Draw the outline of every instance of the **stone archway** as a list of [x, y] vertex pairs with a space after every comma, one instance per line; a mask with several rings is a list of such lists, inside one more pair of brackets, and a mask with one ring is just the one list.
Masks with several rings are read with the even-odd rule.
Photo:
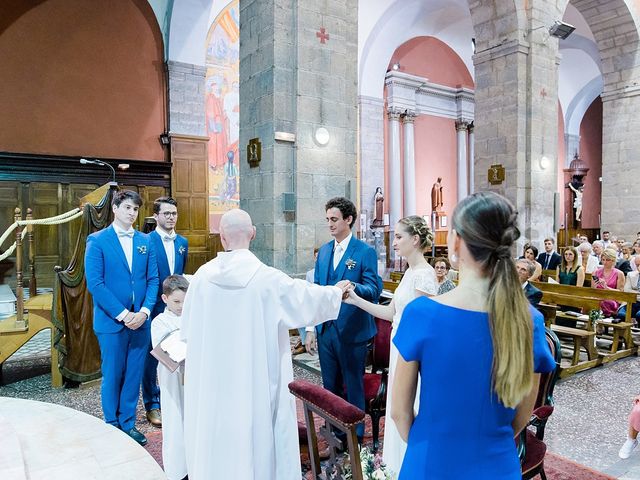
[[640, 61], [637, 57], [640, 44], [640, 37], [638, 32], [639, 12], [634, 2], [621, 0], [573, 0], [561, 2], [565, 9], [569, 2], [581, 13], [593, 33], [602, 61], [603, 91], [602, 95], [603, 107], [602, 162], [602, 215], [601, 226], [622, 236], [632, 236], [637, 230], [636, 226], [629, 224], [628, 219], [633, 218], [640, 208], [634, 200], [636, 187], [634, 176], [626, 174], [637, 166], [637, 153], [640, 149], [640, 140], [635, 133], [640, 127], [640, 120], [637, 115], [640, 104]]

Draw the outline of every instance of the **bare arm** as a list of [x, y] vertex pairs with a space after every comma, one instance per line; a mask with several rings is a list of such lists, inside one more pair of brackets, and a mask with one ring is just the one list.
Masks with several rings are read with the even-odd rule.
[[560, 282], [559, 274], [560, 272], [560, 267], [558, 267], [560, 266], [556, 267], [556, 272], [555, 279], [559, 284]]
[[522, 429], [526, 427], [531, 417], [538, 391], [540, 376], [539, 374], [533, 374], [532, 387], [529, 393], [520, 403], [516, 409], [516, 414], [512, 423], [514, 434], [516, 437]]
[[406, 443], [408, 439], [409, 432], [414, 420], [414, 405], [418, 379], [419, 363], [414, 361], [410, 362], [405, 361], [402, 355], [398, 355], [394, 382], [392, 386], [394, 400], [392, 404], [391, 415], [400, 435]]
[[577, 279], [576, 286], [581, 287], [584, 285], [585, 275], [585, 270], [580, 265], [577, 270]]
[[623, 291], [624, 286], [625, 278], [624, 274], [620, 271], [618, 271], [617, 278], [617, 287], [616, 285], [617, 290], [622, 291]]
[[356, 294], [354, 288], [348, 292], [349, 296], [343, 300], [346, 303], [351, 304], [374, 316], [391, 322], [395, 313], [395, 303], [393, 299], [389, 305], [381, 305], [372, 303], [364, 299]]

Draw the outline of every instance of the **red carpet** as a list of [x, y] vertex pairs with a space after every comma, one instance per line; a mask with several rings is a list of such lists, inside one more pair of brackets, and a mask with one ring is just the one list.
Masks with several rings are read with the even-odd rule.
[[[615, 480], [615, 478], [596, 471], [548, 451], [545, 460], [545, 469], [548, 480]], [[161, 446], [162, 438], [162, 432], [160, 430], [147, 434], [148, 443], [146, 449], [162, 467], [162, 450]], [[367, 416], [365, 423], [365, 435], [364, 444], [370, 446], [372, 441], [371, 432], [371, 424], [370, 417]], [[303, 453], [301, 457], [302, 463], [307, 465], [305, 472], [308, 470], [308, 455]], [[299, 421], [304, 421], [300, 403], [297, 401]], [[381, 431], [380, 438], [382, 439], [384, 428], [384, 418], [381, 423]], [[322, 447], [326, 447], [324, 440], [321, 440]]]

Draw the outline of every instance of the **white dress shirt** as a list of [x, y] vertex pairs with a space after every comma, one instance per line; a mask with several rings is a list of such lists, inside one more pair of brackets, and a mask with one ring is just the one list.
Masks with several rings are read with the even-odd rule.
[[[132, 228], [126, 231], [113, 224], [113, 228], [116, 233], [121, 246], [125, 255], [129, 268], [130, 272], [132, 272], [133, 251], [133, 236], [136, 231]], [[130, 312], [127, 307], [120, 314], [116, 316], [116, 320], [122, 322]], [[146, 307], [142, 307], [140, 311], [146, 314], [148, 319], [150, 312]], [[135, 292], [133, 295], [133, 300], [135, 300]]]
[[333, 262], [333, 266], [334, 270], [336, 270], [345, 252], [352, 237], [352, 232], [347, 237], [340, 242], [335, 241], [334, 244]]
[[158, 226], [157, 225], [156, 230], [161, 238], [168, 262], [169, 270], [171, 275], [175, 274], [174, 273], [175, 267], [175, 248], [174, 244], [176, 236], [175, 229], [170, 232], [165, 231], [162, 227]]

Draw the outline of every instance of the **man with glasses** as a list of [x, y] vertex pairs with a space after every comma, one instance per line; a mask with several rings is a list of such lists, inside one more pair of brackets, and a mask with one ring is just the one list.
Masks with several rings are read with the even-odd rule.
[[[156, 229], [149, 234], [150, 243], [155, 252], [160, 286], [169, 275], [182, 275], [187, 261], [188, 249], [188, 240], [184, 237], [176, 234], [175, 229], [178, 216], [177, 201], [170, 197], [160, 197], [154, 201], [153, 210], [153, 216], [156, 222]], [[154, 426], [161, 427], [162, 423], [160, 409], [160, 391], [156, 380], [158, 362], [151, 354], [147, 353], [142, 384], [142, 391], [147, 420]], [[158, 290], [158, 297], [151, 318], [155, 317], [164, 311], [165, 305], [160, 297], [162, 288]], [[148, 351], [152, 349], [150, 343]]]

